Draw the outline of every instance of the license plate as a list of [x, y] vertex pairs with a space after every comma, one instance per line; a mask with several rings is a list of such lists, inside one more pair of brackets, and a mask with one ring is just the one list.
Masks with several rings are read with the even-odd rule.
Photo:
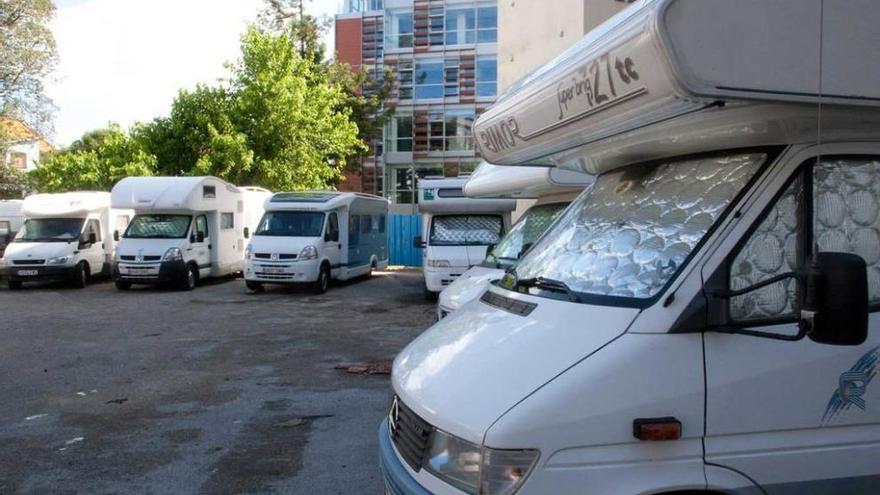
[[35, 276], [39, 274], [38, 270], [18, 270], [17, 273], [18, 276]]
[[264, 269], [265, 273], [272, 274], [281, 274], [285, 273], [283, 268], [271, 267], [267, 267]]

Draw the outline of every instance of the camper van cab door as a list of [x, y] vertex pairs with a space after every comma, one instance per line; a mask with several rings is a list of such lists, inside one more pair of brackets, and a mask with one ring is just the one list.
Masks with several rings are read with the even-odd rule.
[[331, 266], [332, 273], [336, 275], [339, 269], [341, 261], [341, 243], [339, 223], [339, 216], [336, 211], [328, 213], [325, 225], [325, 233], [323, 241], [324, 246], [323, 250]]
[[[849, 252], [864, 257], [868, 269], [870, 314], [867, 340], [859, 345], [836, 346], [819, 343], [807, 338], [794, 342], [715, 332], [705, 333], [707, 400], [705, 460], [742, 472], [766, 488], [766, 493], [876, 493], [878, 488], [877, 463], [880, 456], [880, 395], [872, 382], [880, 356], [880, 314], [876, 311], [880, 298], [880, 255], [875, 244], [880, 226], [880, 190], [870, 185], [880, 183], [880, 155], [835, 155], [827, 148], [818, 164], [814, 156], [793, 157], [779, 180], [786, 180], [767, 191], [768, 201], [760, 204], [761, 213], [751, 222], [752, 229], [739, 241], [718, 270], [731, 289], [739, 289], [804, 266], [810, 247], [814, 242], [820, 252]], [[787, 279], [726, 301], [730, 322], [750, 330], [790, 336], [798, 332], [799, 285], [792, 279]], [[845, 478], [836, 484], [830, 478]]]
[[80, 238], [78, 250], [82, 259], [86, 261], [92, 274], [96, 274], [103, 271], [105, 261], [101, 226], [99, 219], [88, 219], [85, 223]]
[[199, 266], [200, 276], [204, 276], [210, 271], [211, 265], [211, 233], [209, 229], [207, 218], [205, 215], [197, 215], [193, 223], [192, 234], [190, 238], [191, 242], [191, 252], [193, 258]]

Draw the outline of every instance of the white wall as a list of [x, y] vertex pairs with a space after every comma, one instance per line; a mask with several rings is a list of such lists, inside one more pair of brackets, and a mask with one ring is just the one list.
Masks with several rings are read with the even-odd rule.
[[23, 142], [10, 145], [4, 158], [4, 163], [11, 164], [12, 160], [12, 155], [15, 153], [24, 153], [26, 156], [26, 170], [29, 171], [36, 168], [40, 159], [40, 151], [39, 144], [36, 140], [31, 142]]

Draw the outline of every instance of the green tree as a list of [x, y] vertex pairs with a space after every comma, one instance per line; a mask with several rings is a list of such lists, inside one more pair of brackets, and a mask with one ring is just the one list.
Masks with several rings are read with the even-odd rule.
[[252, 27], [244, 36], [242, 42], [242, 57], [232, 68], [232, 92], [236, 128], [246, 136], [249, 149], [253, 151], [253, 165], [247, 176], [252, 184], [259, 185], [275, 190], [324, 188], [338, 180], [348, 159], [365, 148], [358, 138], [358, 127], [351, 119], [351, 112], [344, 104], [344, 95], [340, 87], [330, 82], [325, 72], [312, 60], [300, 57], [287, 34], [261, 31]]
[[128, 176], [145, 176], [154, 174], [156, 161], [155, 157], [145, 151], [139, 143], [128, 135], [117, 125], [111, 124], [108, 128], [91, 131], [64, 150], [48, 155], [38, 168], [29, 172], [29, 176], [37, 190], [44, 192], [60, 192], [76, 190], [110, 190], [117, 181]]
[[0, 0], [0, 114], [21, 119], [45, 135], [51, 128], [50, 116], [54, 108], [44, 91], [43, 80], [53, 69], [57, 61], [56, 45], [49, 24], [55, 14], [55, 7], [51, 0]]
[[27, 180], [25, 174], [19, 170], [11, 166], [0, 163], [0, 199], [19, 199], [23, 197], [24, 191], [28, 189], [27, 184]]

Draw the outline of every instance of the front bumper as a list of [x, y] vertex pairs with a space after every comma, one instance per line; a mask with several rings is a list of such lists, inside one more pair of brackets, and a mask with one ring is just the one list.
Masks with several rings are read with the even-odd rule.
[[2, 275], [12, 281], [20, 282], [37, 281], [44, 281], [67, 280], [73, 278], [76, 269], [76, 265], [13, 265], [2, 268]]
[[173, 261], [154, 263], [145, 263], [113, 262], [111, 268], [112, 280], [146, 285], [181, 284], [185, 281], [187, 276], [188, 266], [184, 260]]
[[246, 281], [262, 283], [285, 284], [308, 283], [315, 282], [318, 278], [320, 266], [320, 260], [314, 260], [285, 262], [278, 261], [250, 259], [246, 263], [244, 277]]
[[425, 266], [424, 271], [425, 282], [427, 289], [432, 292], [440, 292], [448, 286], [469, 269], [466, 267], [432, 268]]
[[384, 483], [386, 495], [431, 495], [431, 493], [419, 484], [407, 471], [397, 456], [391, 441], [388, 425], [388, 421], [386, 417], [381, 423], [378, 431], [379, 439], [379, 446], [380, 468]]

